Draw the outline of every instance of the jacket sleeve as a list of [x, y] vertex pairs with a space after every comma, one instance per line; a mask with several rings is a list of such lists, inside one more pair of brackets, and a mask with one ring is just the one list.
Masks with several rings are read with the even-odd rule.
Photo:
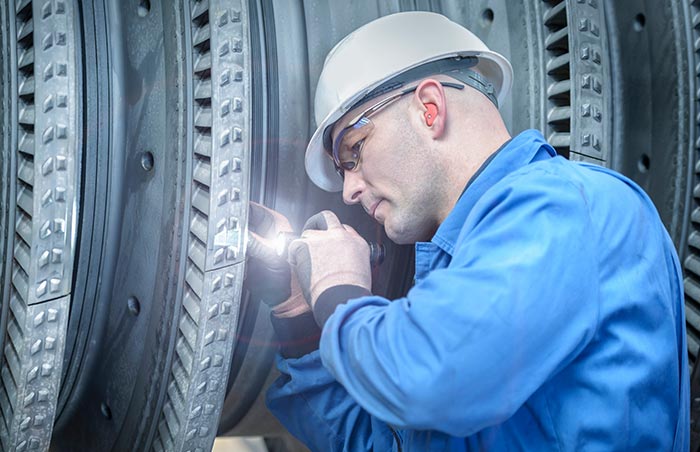
[[406, 297], [393, 302], [374, 296], [359, 298], [338, 306], [323, 327], [320, 348], [323, 363], [354, 399], [371, 414], [398, 428], [439, 431], [462, 438], [508, 419], [550, 377], [581, 353], [594, 334], [598, 319], [598, 270], [595, 239], [586, 199], [578, 188], [550, 173], [539, 171], [515, 185], [504, 179], [483, 196], [469, 214], [448, 267], [434, 271], [412, 288]]
[[372, 417], [355, 402], [322, 365], [318, 350], [299, 358], [286, 359], [278, 355], [277, 365], [282, 375], [272, 384], [267, 393], [267, 406], [289, 431], [314, 452], [324, 452], [345, 451], [349, 452], [370, 451], [392, 451], [393, 437], [388, 425]]

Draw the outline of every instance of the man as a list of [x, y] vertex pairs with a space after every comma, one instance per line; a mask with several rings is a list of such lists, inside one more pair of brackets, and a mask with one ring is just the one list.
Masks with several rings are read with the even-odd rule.
[[[315, 113], [318, 126], [305, 154], [307, 173], [319, 187], [332, 191], [342, 188], [345, 203], [360, 203], [396, 243], [416, 243], [415, 284], [406, 297], [392, 301], [372, 295], [367, 242], [330, 212], [322, 212], [308, 220], [301, 238], [291, 243], [289, 252], [295, 275], [290, 281], [289, 265], [278, 259], [273, 266], [285, 295], [260, 292], [259, 297], [273, 306], [273, 322], [282, 345], [278, 366], [282, 374], [268, 392], [268, 405], [285, 426], [314, 451], [619, 450], [689, 450], [689, 385], [681, 273], [675, 250], [649, 198], [630, 180], [609, 170], [565, 160], [534, 130], [510, 137], [497, 109], [511, 85], [511, 65], [464, 28], [434, 13], [403, 13], [381, 18], [353, 32], [328, 54], [316, 91]], [[274, 263], [271, 238], [291, 228], [283, 217], [258, 205], [251, 210], [251, 274], [263, 259]]]

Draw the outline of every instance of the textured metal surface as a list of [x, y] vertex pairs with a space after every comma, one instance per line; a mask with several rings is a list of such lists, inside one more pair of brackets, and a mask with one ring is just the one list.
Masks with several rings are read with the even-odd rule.
[[236, 282], [240, 276], [241, 265], [203, 273], [191, 268], [188, 274], [188, 286], [183, 303], [184, 313], [180, 321], [176, 345], [177, 358], [173, 364], [166, 398], [153, 447], [157, 451], [190, 450], [210, 450], [214, 440], [225, 393], [232, 347], [235, 341], [235, 328], [238, 310]]
[[611, 116], [612, 90], [609, 49], [607, 41], [608, 29], [605, 22], [605, 2], [597, 0], [578, 0], [569, 2], [568, 12], [568, 27], [576, 32], [570, 34], [569, 54], [572, 61], [570, 65], [572, 97], [571, 125], [572, 135], [570, 159], [577, 160], [579, 155], [599, 160], [604, 165], [608, 166], [611, 152]]
[[[521, 126], [540, 128], [557, 152], [573, 160], [593, 162], [607, 166], [611, 149], [611, 128], [610, 123], [611, 75], [607, 41], [608, 30], [605, 23], [604, 2], [593, 0], [580, 1], [550, 0], [530, 0], [523, 3], [526, 20], [524, 30], [511, 32], [515, 38], [525, 30], [527, 49], [513, 47], [513, 52], [526, 52], [526, 55], [511, 54], [517, 74], [530, 74], [530, 78], [517, 80], [515, 89], [529, 94], [530, 99], [522, 99], [522, 103], [530, 104], [531, 121], [529, 125], [515, 120]], [[540, 101], [544, 107], [542, 123], [538, 119], [539, 114], [535, 105]], [[540, 72], [544, 75], [544, 85], [537, 87]], [[525, 67], [518, 67], [517, 63], [524, 60], [528, 63]]]
[[16, 46], [15, 59], [9, 70], [17, 70], [12, 96], [17, 98], [16, 148], [12, 150], [16, 164], [16, 208], [13, 262], [11, 267], [12, 281], [8, 299], [3, 302], [9, 304], [0, 374], [0, 441], [4, 450], [48, 450], [60, 383], [72, 277], [80, 155], [77, 134], [80, 129], [77, 114], [75, 5], [72, 1], [56, 0], [6, 2], [2, 16], [14, 21], [15, 39], [6, 41], [5, 45]]
[[[689, 361], [691, 365], [695, 364], [696, 369], [692, 376], [694, 399], [699, 396], [700, 385], [697, 364], [700, 345], [700, 265], [700, 199], [700, 161], [698, 153], [700, 152], [700, 117], [695, 116], [700, 109], [698, 105], [700, 95], [697, 91], [700, 72], [700, 33], [698, 29], [700, 25], [700, 4], [696, 1], [689, 1], [687, 5], [688, 10], [683, 11], [691, 19], [687, 23], [689, 27], [689, 32], [694, 44], [692, 48], [692, 59], [686, 67], [695, 69], [689, 81], [691, 85], [688, 91], [695, 94], [689, 107], [690, 112], [684, 112], [688, 119], [692, 119], [691, 132], [689, 141], [690, 147], [688, 167], [690, 171], [687, 178], [689, 186], [686, 209], [690, 212], [678, 219], [678, 223], [683, 224], [686, 236], [685, 247], [679, 250], [685, 275], [684, 282], [686, 305], [687, 338], [688, 342]], [[700, 407], [694, 402], [693, 418], [698, 419]], [[677, 203], [673, 203], [674, 210], [680, 210]], [[679, 229], [671, 227], [672, 233]], [[695, 447], [700, 445], [697, 441]]]
[[76, 318], [76, 344], [86, 344], [73, 353], [72, 372], [52, 450], [210, 450], [225, 395], [232, 353], [235, 346], [241, 294], [250, 170], [250, 60], [247, 4], [239, 0], [163, 2], [95, 0], [93, 32], [98, 43], [106, 42], [104, 59], [97, 57], [97, 73], [110, 70], [108, 79], [98, 75], [88, 82], [102, 84], [88, 88], [108, 93], [108, 110], [93, 108], [108, 120], [109, 143], [98, 150], [108, 185], [95, 182], [97, 190], [107, 189], [104, 229], [85, 236], [91, 240], [87, 256], [100, 256], [84, 266], [75, 287], [91, 288], [94, 282], [95, 303], [83, 301], [91, 318]]
[[687, 1], [688, 26], [691, 39], [694, 44], [692, 48], [692, 62], [689, 66], [694, 69], [690, 78], [691, 92], [695, 92], [690, 108], [691, 130], [692, 130], [690, 142], [691, 146], [689, 167], [693, 170], [688, 179], [688, 183], [692, 190], [686, 207], [690, 214], [685, 216], [683, 223], [686, 227], [685, 231], [687, 235], [686, 246], [681, 252], [683, 267], [685, 275], [684, 284], [686, 311], [687, 336], [689, 361], [693, 367], [691, 375], [691, 451], [695, 452], [700, 450], [700, 368], [698, 364], [698, 358], [700, 351], [700, 116], [697, 116], [700, 111], [700, 93], [696, 91], [700, 85], [700, 1], [696, 0]]
[[[269, 203], [277, 199], [276, 192], [279, 176], [293, 174], [297, 171], [304, 172], [303, 167], [288, 166], [289, 171], [281, 171], [277, 165], [268, 163], [285, 152], [279, 152], [284, 148], [296, 148], [291, 142], [279, 138], [283, 133], [276, 135], [268, 133], [285, 125], [296, 131], [308, 129], [308, 103], [304, 101], [282, 103], [287, 108], [264, 108], [269, 102], [280, 101], [279, 92], [298, 92], [301, 99], [307, 99], [303, 93], [307, 87], [303, 75], [295, 71], [278, 71], [279, 67], [299, 63], [300, 56], [288, 53], [277, 54], [276, 33], [280, 32], [288, 43], [302, 43], [306, 35], [300, 26], [303, 22], [300, 5], [292, 2], [279, 3], [273, 8], [271, 1], [255, 0], [249, 3], [249, 20], [251, 71], [251, 93], [250, 102], [251, 126], [250, 199]], [[276, 347], [268, 310], [259, 304], [249, 302], [244, 283], [239, 312], [238, 339], [231, 362], [227, 392], [218, 427], [218, 434], [224, 434], [232, 428], [240, 425], [243, 418], [254, 409], [256, 400], [270, 371]], [[261, 409], [266, 418], [255, 423], [259, 434], [264, 435], [285, 430], [266, 409]], [[291, 118], [282, 124], [278, 122], [280, 116]], [[279, 13], [287, 20], [279, 22], [275, 19]], [[291, 86], [277, 87], [275, 80], [281, 85], [288, 81]], [[282, 184], [292, 191], [292, 184]]]
[[32, 1], [18, 13], [18, 43], [19, 97], [18, 180], [17, 204], [19, 208], [17, 222], [18, 245], [15, 249], [16, 272], [13, 278], [14, 288], [26, 304], [34, 304], [69, 294], [71, 284], [73, 252], [75, 237], [73, 216], [76, 208], [77, 164], [75, 114], [75, 41], [73, 4], [69, 1]]
[[244, 189], [247, 181], [249, 129], [247, 107], [249, 87], [247, 17], [241, 1], [194, 1], [192, 5], [194, 58], [194, 94], [195, 100], [194, 123], [195, 130], [194, 161], [193, 213], [190, 231], [197, 239], [190, 250], [190, 258], [202, 270], [210, 270], [243, 261], [243, 235], [246, 206]]
[[65, 330], [67, 323], [69, 296], [37, 305], [27, 306], [18, 297], [14, 296], [10, 300], [10, 320], [7, 328], [8, 342], [4, 352], [4, 361], [1, 373], [2, 383], [0, 387], [0, 410], [2, 414], [0, 421], [0, 436], [3, 450], [10, 451], [48, 450], [55, 413], [56, 401], [59, 389]]
[[195, 0], [190, 2], [193, 41], [194, 99], [194, 145], [190, 232], [185, 291], [176, 339], [176, 357], [173, 361], [166, 398], [153, 447], [154, 451], [191, 450], [210, 450], [213, 444], [226, 390], [233, 347], [235, 343], [243, 274], [243, 239], [247, 210], [249, 162], [250, 94], [248, 15], [246, 4], [238, 0]]
[[572, 104], [571, 93], [572, 89], [571, 74], [571, 65], [569, 21], [567, 14], [567, 2], [563, 0], [533, 5], [534, 9], [541, 12], [538, 16], [542, 18], [542, 28], [544, 32], [544, 46], [547, 57], [544, 65], [546, 73], [547, 85], [546, 92], [547, 114], [547, 130], [545, 134], [548, 140], [560, 154], [568, 155], [571, 145], [571, 126]]
[[94, 24], [94, 41], [104, 46], [95, 61], [99, 77], [85, 80], [93, 85], [88, 92], [102, 92], [90, 123], [107, 134], [108, 140], [94, 150], [101, 155], [96, 163], [104, 179], [96, 182], [97, 195], [106, 189], [94, 202], [100, 206], [89, 213], [100, 216], [104, 226], [80, 237], [94, 243], [81, 248], [81, 273], [77, 276], [76, 288], [82, 287], [83, 306], [89, 305], [84, 317], [73, 319], [81, 323], [76, 344], [86, 344], [74, 350], [70, 386], [63, 397], [62, 411], [52, 443], [52, 450], [150, 450], [167, 388], [184, 278], [182, 260], [186, 251], [182, 238], [186, 229], [185, 184], [187, 142], [185, 123], [190, 108], [186, 107], [182, 38], [182, 7], [178, 2], [98, 1], [92, 2], [92, 15], [83, 17], [84, 21]]
[[6, 327], [11, 284], [12, 253], [14, 240], [15, 196], [16, 187], [13, 178], [16, 173], [16, 161], [15, 154], [12, 150], [16, 148], [17, 137], [16, 130], [17, 116], [16, 111], [17, 105], [16, 86], [17, 74], [15, 69], [16, 65], [15, 26], [15, 11], [0, 5], [0, 119], [1, 123], [0, 131], [0, 176], [2, 183], [0, 183], [0, 350], [4, 350], [4, 332]]

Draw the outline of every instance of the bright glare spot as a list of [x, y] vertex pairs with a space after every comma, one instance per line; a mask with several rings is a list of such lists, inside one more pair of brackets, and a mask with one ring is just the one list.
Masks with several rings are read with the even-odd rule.
[[278, 234], [275, 240], [275, 252], [276, 252], [278, 256], [284, 256], [287, 250], [288, 241], [287, 238], [287, 234], [281, 233], [279, 234]]

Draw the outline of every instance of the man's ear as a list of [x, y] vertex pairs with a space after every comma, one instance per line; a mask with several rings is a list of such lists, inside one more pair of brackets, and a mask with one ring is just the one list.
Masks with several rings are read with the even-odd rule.
[[441, 137], [445, 131], [446, 119], [446, 100], [443, 86], [437, 80], [429, 78], [420, 82], [414, 94], [414, 102], [420, 113], [423, 126], [428, 128], [433, 139], [437, 139]]

